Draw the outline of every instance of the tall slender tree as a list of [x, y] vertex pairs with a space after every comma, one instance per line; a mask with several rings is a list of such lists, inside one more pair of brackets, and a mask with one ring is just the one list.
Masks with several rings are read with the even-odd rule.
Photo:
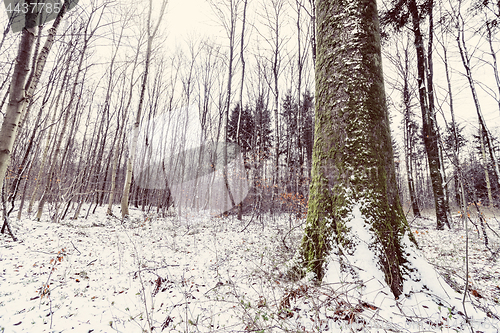
[[[33, 72], [28, 79], [30, 58], [34, 43], [36, 24], [40, 15], [36, 9], [35, 11], [36, 4], [32, 3], [27, 4], [27, 12], [25, 15], [25, 26], [23, 29], [11, 83], [9, 90], [9, 103], [4, 118], [0, 132], [0, 189], [4, 187], [4, 182], [11, 156], [11, 152], [21, 123], [24, 117], [28, 103], [31, 98], [45, 65], [45, 60], [51, 48], [56, 31], [61, 19], [66, 11], [68, 5], [67, 1], [65, 1], [50, 31], [45, 45], [41, 53], [36, 66], [33, 63]], [[1, 231], [4, 232], [4, 228], [8, 227], [6, 219]]]
[[[270, 53], [267, 59], [272, 73], [266, 80], [273, 94], [274, 100], [274, 164], [273, 185], [277, 185], [279, 180], [279, 164], [281, 144], [280, 121], [280, 88], [279, 81], [283, 68], [282, 61], [286, 39], [283, 33], [284, 18], [286, 13], [287, 4], [286, 0], [271, 0], [265, 3], [263, 14], [261, 14], [262, 22], [267, 27], [267, 35], [262, 35], [266, 42], [270, 48]], [[273, 186], [273, 200], [277, 194], [277, 186]]]
[[[411, 77], [411, 65], [410, 60], [412, 56], [410, 51], [409, 38], [405, 38], [405, 34], [398, 34], [394, 36], [395, 45], [384, 53], [385, 57], [389, 59], [395, 70], [397, 77], [390, 85], [401, 94], [402, 100], [401, 110], [403, 118], [404, 155], [410, 204], [415, 217], [421, 217], [415, 189], [414, 172], [416, 145], [421, 141], [421, 137], [418, 133], [418, 126], [413, 113], [413, 102], [415, 87], [413, 87]], [[402, 40], [401, 46], [398, 41]]]
[[394, 26], [398, 31], [411, 22], [411, 28], [414, 38], [414, 44], [416, 49], [417, 67], [417, 78], [420, 107], [422, 115], [422, 132], [427, 158], [434, 197], [437, 224], [436, 228], [441, 231], [446, 224], [450, 228], [449, 219], [449, 206], [447, 197], [443, 163], [441, 156], [441, 149], [439, 143], [440, 138], [435, 113], [434, 104], [432, 59], [433, 41], [431, 32], [428, 43], [427, 55], [425, 51], [424, 36], [422, 29], [422, 22], [428, 15], [429, 19], [429, 28], [432, 33], [433, 21], [433, 0], [427, 1], [423, 4], [419, 4], [416, 0], [395, 0], [392, 4], [391, 8], [384, 13], [382, 21], [385, 24]]
[[471, 60], [472, 57], [469, 53], [466, 42], [465, 33], [465, 24], [461, 8], [462, 0], [458, 0], [458, 5], [454, 11], [455, 20], [457, 33], [456, 38], [463, 66], [465, 71], [465, 75], [468, 81], [472, 96], [478, 118], [480, 130], [480, 134], [484, 135], [484, 141], [488, 149], [490, 158], [493, 164], [493, 168], [495, 175], [497, 186], [500, 186], [500, 169], [494, 149], [492, 136], [486, 124], [481, 107], [476, 87], [476, 83], [473, 78]]
[[158, 32], [161, 21], [162, 23], [162, 18], [165, 12], [168, 0], [163, 0], [161, 4], [161, 8], [159, 12], [159, 17], [154, 27], [152, 24], [153, 2], [150, 0], [149, 3], [146, 31], [146, 48], [144, 70], [142, 77], [139, 100], [139, 101], [134, 124], [133, 122], [132, 135], [130, 145], [130, 150], [127, 162], [126, 180], [125, 180], [123, 193], [121, 203], [121, 209], [122, 217], [127, 217], [129, 214], [129, 201], [130, 189], [132, 181], [133, 166], [137, 145], [137, 141], [139, 134], [139, 129], [148, 78], [149, 70], [153, 49], [153, 42]]

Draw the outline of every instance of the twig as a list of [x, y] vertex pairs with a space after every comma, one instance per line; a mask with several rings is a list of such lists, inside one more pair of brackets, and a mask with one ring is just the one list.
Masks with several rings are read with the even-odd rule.
[[1, 233], [5, 233], [5, 229], [7, 229], [7, 231], [13, 240], [13, 241], [17, 241], [17, 239], [12, 232], [9, 224], [9, 220], [7, 210], [4, 193], [5, 193], [4, 188], [5, 190], [5, 181], [4, 183], [1, 192], [2, 210], [3, 208], [4, 221], [3, 225], [1, 229]]
[[81, 253], [76, 247], [73, 243], [74, 242], [70, 241], [73, 246], [75, 249], [76, 250], [78, 251], [79, 255], [81, 255]]
[[145, 286], [142, 278], [141, 269], [141, 265], [138, 252], [135, 244], [127, 233], [126, 234], [134, 249], [135, 255], [139, 269], [139, 274], [138, 274], [141, 287], [141, 295], [146, 315], [146, 320], [149, 327], [149, 332], [152, 332], [153, 328], [152, 321], [152, 317], [153, 313], [150, 314], [147, 303]]
[[[465, 258], [466, 269], [465, 274], [465, 282], [464, 293], [462, 301], [462, 304], [465, 316], [466, 323], [470, 326], [471, 330], [472, 333], [474, 333], [468, 316], [465, 304], [466, 298], [468, 293], [469, 275], [469, 257], [468, 252], [469, 248], [468, 243], [469, 243], [468, 226], [467, 219], [465, 219], [466, 237], [466, 244], [465, 251], [466, 249]], [[466, 214], [466, 212], [463, 213]]]

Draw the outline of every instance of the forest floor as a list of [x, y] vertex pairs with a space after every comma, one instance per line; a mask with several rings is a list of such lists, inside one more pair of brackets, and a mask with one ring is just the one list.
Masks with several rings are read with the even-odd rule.
[[[291, 281], [286, 274], [286, 264], [293, 256], [301, 239], [303, 222], [287, 215], [253, 218], [246, 215], [242, 222], [233, 217], [215, 218], [196, 216], [188, 218], [169, 217], [163, 218], [136, 210], [131, 210], [131, 219], [125, 223], [114, 217], [106, 217], [104, 208], [86, 218], [53, 223], [47, 215], [39, 222], [27, 217], [11, 222], [13, 229], [20, 240], [14, 243], [8, 235], [0, 235], [0, 332], [198, 332], [332, 332], [364, 330], [368, 332], [422, 332], [471, 330], [460, 323], [451, 323], [457, 309], [448, 309], [450, 316], [429, 317], [417, 315], [399, 320], [378, 316], [378, 307], [341, 295], [338, 286], [326, 284], [319, 286], [301, 281]], [[474, 332], [495, 332], [499, 331], [500, 269], [498, 256], [493, 258], [492, 253], [500, 249], [500, 219], [493, 216], [487, 220], [490, 229], [485, 226], [491, 251], [486, 248], [480, 225], [478, 233], [470, 223], [469, 240], [469, 259], [470, 291], [466, 301], [491, 311], [486, 322], [471, 320]], [[456, 223], [451, 230], [437, 231], [431, 218], [410, 219], [412, 230], [425, 257], [455, 289], [463, 290], [465, 283], [465, 231]]]

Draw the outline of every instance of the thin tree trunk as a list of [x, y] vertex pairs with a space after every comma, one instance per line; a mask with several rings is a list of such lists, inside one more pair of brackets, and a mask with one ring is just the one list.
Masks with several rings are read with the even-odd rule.
[[[490, 50], [490, 54], [492, 57], [493, 62], [492, 64], [495, 80], [499, 94], [499, 97], [497, 98], [497, 102], [500, 113], [500, 77], [498, 69], [496, 54], [496, 53], [493, 47], [492, 33], [491, 28], [492, 22], [486, 22], [487, 36], [488, 43]], [[499, 8], [500, 10], [500, 5]]]
[[404, 122], [405, 150], [405, 161], [407, 174], [410, 199], [414, 217], [421, 217], [421, 215], [417, 201], [413, 176], [413, 163], [414, 135], [415, 137], [414, 129], [415, 125], [413, 125], [410, 118], [411, 116], [411, 98], [408, 79], [410, 73], [409, 68], [408, 50], [406, 47], [404, 51], [405, 56], [404, 61], [404, 71], [403, 75], [404, 79], [403, 93], [404, 113]]
[[484, 134], [483, 130], [480, 126], [479, 129], [479, 137], [481, 153], [482, 158], [483, 162], [483, 166], [485, 175], [486, 189], [487, 187], [488, 203], [489, 207], [493, 207], [493, 201], [491, 185], [488, 169], [488, 163], [485, 149], [484, 140]]
[[[117, 127], [119, 130], [117, 135], [118, 139], [116, 145], [116, 147], [112, 147], [114, 157], [112, 158], [113, 162], [112, 172], [111, 177], [111, 184], [109, 197], [108, 202], [107, 215], [113, 215], [112, 211], [112, 207], [114, 200], [115, 191], [116, 185], [116, 179], [118, 171], [119, 160], [121, 156], [121, 152], [123, 149], [123, 143], [125, 139], [124, 130], [125, 124], [126, 110], [121, 103], [117, 116]], [[122, 123], [120, 127], [120, 113], [123, 112], [122, 117]], [[133, 86], [131, 81], [130, 91], [132, 91]], [[119, 100], [123, 101], [123, 98]]]
[[151, 19], [153, 8], [152, 0], [149, 0], [149, 7], [147, 23], [147, 44], [145, 64], [139, 100], [135, 121], [133, 125], [129, 156], [128, 158], [126, 176], [122, 198], [121, 203], [121, 208], [122, 218], [129, 216], [129, 202], [130, 190], [132, 179], [133, 167], [137, 146], [137, 142], [139, 134], [139, 128], [147, 83], [152, 51], [152, 44], [155, 36], [158, 31], [166, 6], [168, 0], [163, 0], [159, 18], [155, 27], [151, 27]]
[[59, 90], [56, 96], [55, 101], [53, 100], [49, 108], [51, 110], [53, 110], [52, 118], [48, 124], [48, 132], [45, 141], [44, 149], [42, 155], [42, 160], [40, 164], [38, 173], [35, 179], [36, 183], [31, 195], [29, 204], [27, 210], [28, 214], [31, 214], [38, 190], [41, 185], [42, 181], [42, 176], [47, 160], [50, 147], [50, 143], [52, 138], [52, 132], [55, 125], [56, 121], [57, 112], [59, 108], [59, 102], [61, 98], [66, 91], [67, 90], [63, 88], [69, 83], [70, 69], [70, 65], [73, 59], [74, 52], [72, 51], [73, 47], [69, 44], [68, 51], [64, 53], [67, 57], [65, 62], [65, 66], [64, 73], [62, 80], [59, 80], [61, 83]]
[[[240, 129], [241, 123], [241, 115], [243, 111], [243, 94], [245, 78], [245, 64], [246, 66], [244, 55], [245, 30], [246, 20], [246, 15], [248, 0], [244, 0], [244, 6], [243, 11], [241, 36], [240, 47], [240, 59], [242, 68], [240, 92], [239, 101], [240, 99], [240, 106], [238, 119], [236, 139], [237, 139], [237, 144], [239, 144]], [[238, 220], [242, 220], [242, 215], [243, 207], [241, 201], [238, 205]], [[241, 182], [242, 181], [247, 181], [242, 179], [240, 178], [242, 177], [247, 175], [239, 175]]]
[[[33, 65], [32, 72], [26, 84], [26, 102], [31, 100], [34, 92], [37, 87], [45, 66], [47, 58], [52, 48], [57, 31], [60, 24], [63, 16], [66, 12], [69, 5], [69, 0], [65, 0], [57, 16], [48, 32], [48, 35], [46, 39], [45, 43], [36, 60], [33, 61]], [[27, 117], [29, 112], [29, 108], [28, 110], [23, 110], [22, 124]], [[39, 33], [37, 44], [37, 51], [41, 35]], [[23, 104], [23, 108], [26, 108], [27, 103]]]
[[[63, 139], [65, 135], [69, 118], [75, 98], [80, 75], [83, 65], [87, 48], [88, 48], [90, 38], [94, 35], [95, 30], [88, 36], [85, 30], [84, 41], [73, 84], [69, 99], [68, 105], [63, 108], [62, 112], [64, 115], [61, 132], [58, 135], [48, 174], [47, 182], [44, 193], [43, 193], [38, 205], [36, 219], [40, 221], [44, 207], [53, 185], [53, 183], [57, 181], [56, 176], [59, 167], [59, 156]], [[91, 22], [87, 22], [87, 29], [90, 23]], [[60, 200], [57, 197], [56, 200]]]
[[313, 66], [315, 66], [316, 62], [317, 45], [316, 40], [316, 30], [317, 32], [316, 23], [316, 0], [309, 0], [311, 7], [311, 13], [310, 13], [312, 29], [311, 30], [311, 50], [313, 61]]
[[489, 152], [490, 157], [492, 161], [498, 187], [500, 188], [500, 172], [498, 162], [494, 150], [493, 151], [492, 137], [487, 127], [482, 113], [480, 104], [472, 74], [470, 63], [470, 57], [467, 50], [465, 39], [464, 22], [461, 13], [461, 7], [459, 6], [456, 17], [457, 21], [457, 42], [461, 58], [465, 71], [465, 75], [468, 80], [479, 122], [480, 128], [484, 135]]
[[458, 136], [458, 129], [457, 124], [455, 118], [454, 105], [450, 74], [448, 62], [447, 50], [443, 42], [442, 44], [443, 52], [443, 62], [445, 67], [445, 71], [448, 91], [450, 112], [452, 121], [451, 124], [453, 139], [453, 162], [455, 170], [454, 176], [455, 188], [455, 197], [456, 203], [459, 207], [462, 205], [460, 196], [463, 191], [462, 190], [460, 182], [459, 168], [460, 168], [459, 154], [460, 144]]
[[434, 4], [434, 0], [427, 1], [429, 20], [428, 33], [427, 62], [427, 79], [429, 110], [432, 121], [435, 125], [436, 138], [438, 145], [438, 153], [440, 174], [442, 178], [442, 187], [445, 201], [444, 208], [446, 211], [446, 223], [450, 228], [449, 219], [449, 199], [448, 190], [444, 165], [443, 150], [440, 137], [439, 128], [437, 124], [434, 99], [433, 67], [433, 50], [434, 46], [433, 42], [434, 38], [434, 23], [433, 18]]
[[428, 96], [429, 87], [432, 83], [427, 80], [432, 79], [432, 75], [428, 76], [428, 70], [426, 67], [426, 59], [424, 51], [423, 37], [420, 28], [420, 16], [417, 5], [415, 0], [409, 0], [409, 10], [412, 17], [413, 29], [417, 58], [417, 66], [418, 72], [417, 81], [419, 88], [419, 95], [422, 118], [423, 139], [427, 154], [428, 163], [434, 198], [437, 222], [437, 230], [443, 230], [446, 224], [450, 229], [449, 218], [449, 208], [447, 204], [446, 195], [444, 187], [444, 176], [442, 172], [442, 168], [440, 156], [439, 135], [437, 131], [437, 126], [433, 106], [433, 102], [429, 101]]
[[304, 125], [302, 115], [302, 79], [304, 63], [301, 46], [301, 10], [302, 6], [298, 2], [298, 0], [296, 0], [297, 18], [296, 24], [297, 32], [297, 65], [298, 69], [297, 88], [297, 117], [296, 121], [297, 131], [298, 167], [295, 188], [295, 193], [298, 197], [299, 194], [302, 195], [302, 188], [301, 186], [303, 178], [303, 172], [304, 163], [302, 142], [303, 142], [301, 129]]

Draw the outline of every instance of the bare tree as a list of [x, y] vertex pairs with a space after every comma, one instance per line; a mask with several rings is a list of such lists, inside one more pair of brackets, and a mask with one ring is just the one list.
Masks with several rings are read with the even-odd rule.
[[429, 31], [433, 32], [433, 17], [432, 13], [434, 8], [433, 0], [426, 2], [424, 6], [419, 6], [416, 0], [397, 0], [392, 3], [392, 7], [384, 13], [382, 22], [387, 25], [391, 25], [395, 27], [399, 30], [411, 22], [417, 61], [417, 82], [418, 86], [420, 107], [422, 115], [422, 131], [424, 144], [427, 155], [428, 165], [433, 192], [437, 223], [436, 228], [441, 231], [446, 224], [450, 228], [449, 217], [449, 208], [445, 180], [444, 169], [440, 144], [440, 137], [437, 125], [436, 114], [434, 106], [434, 96], [432, 60], [433, 42], [432, 36], [429, 37], [427, 49], [427, 55], [425, 51], [424, 38], [422, 30], [422, 22], [428, 14], [429, 18]]
[[[29, 10], [25, 17], [27, 26], [23, 29], [13, 74], [9, 90], [9, 102], [0, 133], [0, 187], [2, 189], [10, 159], [10, 155], [18, 130], [18, 124], [22, 116], [22, 112], [26, 97], [25, 84], [29, 70], [30, 57], [34, 43], [35, 27], [36, 13], [32, 13], [34, 7], [30, 4]], [[2, 233], [7, 223], [6, 220], [2, 229]]]
[[[5, 178], [10, 159], [10, 154], [15, 141], [18, 130], [19, 123], [22, 118], [25, 105], [29, 96], [26, 92], [25, 84], [29, 70], [29, 63], [34, 41], [36, 22], [38, 14], [34, 10], [34, 4], [30, 3], [28, 6], [28, 10], [25, 16], [25, 26], [23, 30], [20, 42], [15, 66], [9, 91], [10, 94], [8, 107], [4, 118], [0, 132], [0, 188], [3, 188]], [[15, 239], [8, 225], [7, 216], [4, 216], [5, 220], [2, 229], [2, 234], [6, 227], [13, 238]]]
[[[82, 47], [78, 61], [70, 93], [67, 97], [68, 99], [67, 104], [63, 104], [63, 111], [62, 109], [63, 118], [62, 127], [55, 144], [54, 151], [51, 158], [50, 167], [48, 174], [48, 178], [44, 192], [39, 202], [36, 216], [37, 220], [40, 220], [44, 207], [53, 185], [57, 181], [56, 174], [60, 171], [59, 169], [63, 162], [60, 158], [61, 148], [63, 139], [66, 133], [69, 117], [74, 111], [73, 104], [76, 100], [76, 105], [81, 101], [76, 99], [76, 98], [80, 75], [87, 73], [88, 67], [83, 70], [84, 61], [87, 55], [87, 52], [96, 33], [100, 26], [100, 22], [103, 17], [107, 3], [105, 3], [98, 6], [94, 6], [90, 12], [89, 17], [86, 22], [82, 22], [81, 26], [81, 30], [83, 33], [81, 37]], [[94, 14], [96, 17], [97, 22], [93, 22]], [[54, 217], [58, 221], [58, 214], [56, 213]], [[92, 22], [95, 25], [92, 27]]]
[[280, 138], [280, 123], [279, 119], [280, 109], [280, 88], [279, 81], [282, 71], [282, 67], [283, 49], [287, 40], [283, 34], [282, 29], [283, 29], [287, 0], [273, 0], [267, 1], [263, 4], [264, 10], [261, 16], [261, 20], [268, 32], [259, 32], [270, 48], [270, 52], [269, 57], [266, 57], [271, 71], [271, 77], [264, 76], [274, 96], [274, 129], [275, 133], [274, 142], [274, 162], [273, 187], [273, 203], [274, 198], [277, 193], [277, 185], [279, 181]]
[[498, 162], [494, 150], [491, 133], [489, 131], [486, 125], [482, 112], [480, 103], [472, 73], [471, 56], [468, 51], [465, 36], [465, 27], [461, 9], [462, 0], [458, 0], [458, 5], [453, 13], [454, 15], [456, 27], [456, 39], [462, 62], [465, 71], [465, 75], [468, 81], [478, 118], [480, 129], [480, 140], [484, 136], [491, 160], [493, 164], [495, 175], [499, 187], [500, 185], [500, 172]]
[[[233, 83], [232, 82], [234, 74], [234, 64], [237, 41], [236, 31], [241, 2], [243, 0], [208, 0], [211, 6], [218, 19], [224, 28], [228, 42], [228, 58], [227, 63], [228, 68], [227, 85], [224, 109], [222, 116], [224, 133], [224, 142], [228, 142], [228, 134], [230, 110], [231, 108]], [[235, 201], [232, 193], [230, 189], [227, 171], [228, 158], [227, 145], [223, 145], [223, 164], [224, 166], [223, 175], [225, 186], [228, 191], [228, 197], [231, 207], [235, 206]]]
[[[247, 10], [248, 0], [244, 0], [242, 19], [241, 35], [240, 44], [240, 50], [241, 72], [241, 78], [239, 100], [239, 106], [240, 104], [239, 110], [238, 121], [236, 134], [237, 142], [235, 143], [239, 144], [240, 131], [241, 121], [241, 116], [243, 108], [243, 95], [245, 80], [245, 72], [246, 66], [244, 54], [245, 48], [245, 31], [247, 15]], [[242, 219], [243, 207], [241, 202], [238, 206], [238, 219], [240, 220]]]
[[159, 13], [159, 17], [154, 27], [152, 24], [153, 2], [150, 0], [149, 4], [146, 27], [146, 48], [144, 70], [142, 76], [142, 80], [139, 99], [139, 103], [136, 114], [135, 121], [133, 125], [130, 145], [130, 149], [127, 164], [126, 178], [121, 203], [121, 211], [123, 219], [129, 215], [129, 202], [130, 188], [132, 180], [133, 165], [136, 152], [138, 135], [139, 135], [139, 128], [147, 83], [153, 47], [153, 42], [155, 37], [158, 32], [166, 7], [168, 0], [163, 0], [161, 6]]

